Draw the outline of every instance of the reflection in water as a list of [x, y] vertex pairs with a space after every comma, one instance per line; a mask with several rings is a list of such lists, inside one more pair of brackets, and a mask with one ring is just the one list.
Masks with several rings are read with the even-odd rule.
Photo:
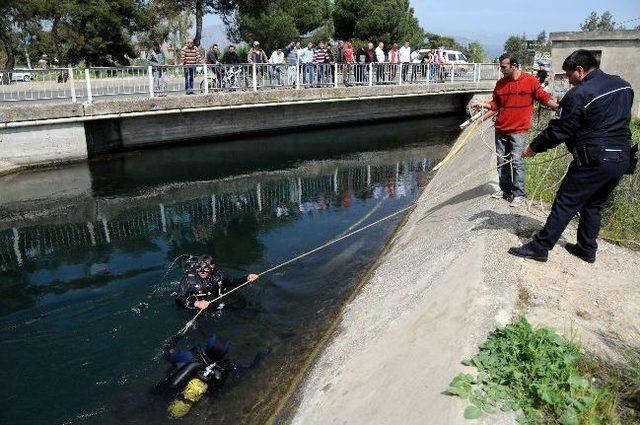
[[[281, 136], [131, 153], [91, 165], [89, 191], [56, 200], [44, 199], [0, 204], [0, 262], [0, 336], [3, 367], [0, 418], [2, 423], [153, 423], [165, 421], [166, 402], [152, 395], [151, 389], [162, 377], [165, 368], [158, 355], [164, 339], [178, 330], [190, 316], [173, 305], [170, 296], [180, 271], [172, 273], [164, 286], [158, 283], [171, 259], [185, 253], [211, 253], [222, 267], [234, 274], [263, 270], [323, 243], [341, 233], [376, 220], [409, 204], [426, 183], [426, 174], [446, 149], [441, 143], [455, 138], [455, 120], [437, 119]], [[213, 330], [232, 342], [232, 358], [245, 361], [268, 346], [272, 352], [259, 369], [203, 401], [183, 421], [187, 423], [260, 423], [314, 342], [352, 288], [359, 275], [380, 250], [397, 220], [392, 220], [261, 279], [235, 297], [243, 309], [225, 311], [220, 317], [205, 316], [182, 344], [194, 343]], [[58, 206], [67, 202], [73, 212], [60, 215]], [[67, 183], [58, 193], [73, 193]], [[20, 211], [20, 205], [29, 205], [30, 211]], [[149, 308], [137, 309], [142, 301]], [[44, 413], [40, 406], [53, 406]]]

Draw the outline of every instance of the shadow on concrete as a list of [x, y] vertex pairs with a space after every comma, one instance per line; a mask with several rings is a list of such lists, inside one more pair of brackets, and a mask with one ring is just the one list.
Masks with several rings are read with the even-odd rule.
[[482, 220], [472, 230], [480, 230], [487, 229], [494, 230], [501, 229], [508, 230], [517, 235], [523, 237], [530, 237], [536, 231], [542, 228], [543, 224], [540, 220], [531, 217], [525, 216], [515, 213], [501, 213], [491, 210], [486, 210], [470, 216], [469, 221], [475, 221]]
[[428, 217], [442, 208], [446, 206], [454, 205], [471, 200], [484, 196], [487, 196], [495, 191], [492, 185], [488, 183], [484, 183], [473, 188], [469, 189], [438, 204], [428, 210], [423, 217], [418, 220], [418, 223]]

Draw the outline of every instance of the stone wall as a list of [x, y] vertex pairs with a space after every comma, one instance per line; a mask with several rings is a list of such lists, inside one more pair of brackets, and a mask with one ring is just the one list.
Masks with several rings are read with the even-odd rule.
[[640, 117], [640, 31], [634, 30], [623, 30], [619, 31], [597, 32], [565, 32], [551, 33], [550, 38], [552, 45], [552, 70], [556, 77], [554, 87], [554, 94], [562, 95], [569, 87], [563, 77], [562, 63], [569, 54], [578, 49], [586, 49], [600, 54], [601, 64], [601, 69], [605, 72], [610, 74], [619, 75], [630, 83], [636, 93], [632, 111], [633, 116]]

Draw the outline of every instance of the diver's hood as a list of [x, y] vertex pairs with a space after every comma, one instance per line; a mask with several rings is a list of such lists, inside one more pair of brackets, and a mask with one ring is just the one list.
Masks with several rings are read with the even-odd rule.
[[216, 335], [212, 335], [206, 340], [205, 353], [210, 360], [215, 362], [223, 359], [227, 353], [230, 345], [229, 342], [220, 336]]

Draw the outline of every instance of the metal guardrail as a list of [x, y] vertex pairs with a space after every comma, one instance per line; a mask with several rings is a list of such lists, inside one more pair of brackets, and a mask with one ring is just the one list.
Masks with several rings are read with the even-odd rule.
[[317, 87], [333, 87], [428, 84], [436, 83], [475, 82], [499, 79], [500, 75], [498, 64], [432, 64], [410, 63], [397, 64], [385, 63], [363, 63], [307, 64], [301, 63], [296, 65], [272, 64], [204, 65], [180, 66], [170, 65], [152, 66], [70, 68], [16, 69], [9, 71], [0, 71], [0, 102], [42, 101], [63, 100], [91, 102], [96, 98], [106, 98], [116, 96], [135, 96], [151, 98], [171, 94], [207, 94], [218, 91], [255, 91], [269, 89], [301, 89]]

